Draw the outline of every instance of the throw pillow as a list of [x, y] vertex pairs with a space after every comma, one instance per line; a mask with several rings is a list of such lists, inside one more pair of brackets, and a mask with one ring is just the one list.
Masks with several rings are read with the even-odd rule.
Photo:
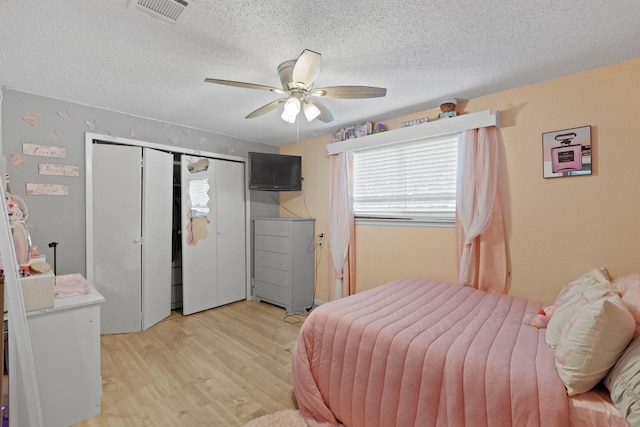
[[613, 287], [610, 282], [610, 276], [605, 268], [601, 267], [602, 268], [596, 268], [582, 275], [581, 276], [565, 285], [555, 300], [555, 304], [560, 305], [568, 301], [574, 295], [583, 291], [594, 287], [607, 288]]
[[555, 361], [559, 376], [566, 387], [569, 396], [586, 392], [602, 380], [632, 339], [635, 328], [635, 320], [618, 295], [610, 295], [592, 302], [576, 312], [565, 326], [563, 330], [557, 347]]
[[636, 330], [634, 336], [640, 335], [640, 274], [635, 273], [623, 277], [617, 278], [614, 282], [614, 284], [621, 294], [622, 300], [636, 320]]
[[615, 289], [607, 287], [594, 286], [577, 293], [571, 293], [570, 298], [565, 298], [563, 304], [558, 305], [548, 323], [545, 338], [548, 345], [553, 348], [556, 348], [559, 342], [562, 331], [573, 315], [585, 306], [592, 302], [607, 296], [620, 294]]
[[633, 426], [640, 426], [640, 338], [635, 338], [628, 346], [605, 378], [604, 385], [609, 389], [611, 399], [623, 417], [625, 417], [629, 424]]

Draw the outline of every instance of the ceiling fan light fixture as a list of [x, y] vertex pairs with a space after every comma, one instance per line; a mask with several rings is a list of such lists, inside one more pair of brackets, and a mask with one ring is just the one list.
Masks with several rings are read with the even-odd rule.
[[286, 109], [284, 109], [281, 115], [281, 118], [285, 121], [292, 124], [293, 123], [295, 123], [297, 115], [292, 115], [288, 113]]
[[311, 102], [309, 101], [305, 101], [303, 105], [303, 111], [306, 118], [309, 122], [313, 120], [321, 114], [321, 112], [319, 108]]
[[288, 100], [286, 101], [284, 105], [284, 109], [287, 113], [295, 118], [300, 111], [301, 106], [299, 98], [295, 96], [290, 96]]

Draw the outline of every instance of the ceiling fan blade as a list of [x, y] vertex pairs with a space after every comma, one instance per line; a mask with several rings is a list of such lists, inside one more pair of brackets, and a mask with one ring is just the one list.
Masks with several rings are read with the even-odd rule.
[[328, 123], [334, 120], [333, 116], [329, 110], [322, 104], [318, 101], [317, 100], [313, 100], [313, 104], [320, 110], [320, 115], [317, 116], [317, 119], [325, 123]]
[[372, 98], [379, 97], [384, 97], [388, 89], [384, 88], [365, 86], [334, 86], [332, 87], [319, 88], [309, 93], [314, 96], [321, 96], [333, 98], [350, 99]]
[[238, 87], [248, 88], [252, 89], [269, 90], [276, 93], [281, 93], [279, 94], [286, 93], [282, 89], [270, 86], [263, 85], [251, 83], [234, 81], [226, 80], [219, 79], [205, 78], [205, 82], [213, 83], [223, 85]]
[[255, 110], [246, 116], [245, 119], [249, 119], [257, 117], [267, 113], [277, 108], [286, 102], [288, 98], [282, 98], [267, 104]]
[[322, 61], [321, 58], [321, 54], [310, 50], [304, 50], [298, 58], [295, 63], [292, 74], [293, 83], [302, 83], [305, 89], [311, 87], [318, 75]]

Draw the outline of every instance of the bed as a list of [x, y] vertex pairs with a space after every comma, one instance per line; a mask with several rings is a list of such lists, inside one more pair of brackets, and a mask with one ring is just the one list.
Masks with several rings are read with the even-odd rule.
[[522, 319], [539, 311], [541, 303], [499, 294], [490, 293], [459, 285], [414, 278], [404, 278], [365, 292], [318, 306], [305, 321], [293, 352], [292, 365], [294, 392], [301, 412], [310, 426], [386, 427], [399, 426], [518, 426], [630, 426], [612, 403], [607, 390], [599, 386], [588, 392], [569, 397], [555, 367], [555, 350], [545, 343], [545, 330], [525, 325]]

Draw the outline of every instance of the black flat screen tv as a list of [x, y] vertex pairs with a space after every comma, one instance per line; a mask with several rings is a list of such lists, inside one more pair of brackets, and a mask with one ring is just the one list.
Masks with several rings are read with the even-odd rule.
[[301, 156], [296, 156], [275, 154], [271, 153], [248, 152], [249, 178], [249, 187], [251, 190], [268, 191], [301, 191], [302, 186], [301, 163]]

